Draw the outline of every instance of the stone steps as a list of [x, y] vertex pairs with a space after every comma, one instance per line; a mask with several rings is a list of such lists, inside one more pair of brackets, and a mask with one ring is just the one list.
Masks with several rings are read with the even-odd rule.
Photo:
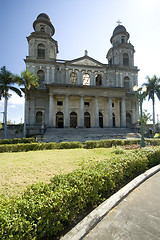
[[63, 129], [57, 128], [47, 128], [42, 140], [42, 141], [47, 142], [66, 142], [77, 141], [84, 142], [88, 140], [92, 140], [111, 139], [118, 139], [135, 138], [139, 138], [139, 135], [133, 130], [132, 130], [128, 128], [61, 128]]

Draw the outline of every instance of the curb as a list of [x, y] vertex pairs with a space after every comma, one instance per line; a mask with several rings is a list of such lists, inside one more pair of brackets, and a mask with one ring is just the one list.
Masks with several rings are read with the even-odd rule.
[[106, 200], [89, 214], [80, 222], [64, 236], [59, 240], [82, 240], [86, 234], [87, 235], [90, 231], [90, 230], [94, 228], [97, 223], [100, 222], [105, 215], [120, 202], [132, 191], [146, 180], [155, 174], [159, 171], [160, 171], [160, 164], [148, 170], [134, 179], [121, 189], [109, 198]]

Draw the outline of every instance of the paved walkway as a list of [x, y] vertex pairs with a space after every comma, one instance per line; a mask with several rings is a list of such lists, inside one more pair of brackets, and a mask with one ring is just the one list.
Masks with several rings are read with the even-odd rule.
[[143, 183], [132, 192], [121, 202], [114, 208], [91, 230], [88, 235], [83, 238], [83, 240], [144, 240], [160, 240], [160, 172], [158, 172]]

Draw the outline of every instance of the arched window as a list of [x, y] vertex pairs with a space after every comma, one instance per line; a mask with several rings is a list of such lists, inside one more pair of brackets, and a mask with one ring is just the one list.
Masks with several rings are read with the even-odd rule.
[[73, 71], [70, 75], [70, 83], [72, 84], [76, 84], [77, 82], [77, 74], [74, 72]]
[[103, 115], [100, 111], [99, 114], [99, 127], [103, 128]]
[[43, 27], [41, 27], [41, 32], [45, 32], [45, 28]]
[[40, 43], [39, 45], [38, 43], [37, 52], [37, 57], [40, 58], [45, 58], [45, 46], [44, 45]]
[[37, 73], [39, 79], [38, 84], [39, 82], [39, 87], [43, 87], [44, 86], [45, 76], [44, 71], [43, 70], [39, 70]]
[[123, 56], [123, 65], [125, 66], [129, 66], [129, 57], [127, 53], [124, 53]]
[[76, 128], [77, 126], [77, 113], [75, 112], [71, 112], [70, 115], [70, 127], [72, 128]]
[[36, 124], [42, 124], [42, 111], [38, 111], [36, 114]]
[[101, 86], [102, 84], [102, 78], [100, 74], [99, 73], [96, 77], [96, 86]]
[[90, 113], [86, 112], [84, 114], [84, 127], [86, 128], [90, 128]]
[[62, 112], [57, 112], [56, 117], [56, 127], [59, 128], [63, 128], [64, 126], [64, 116]]
[[130, 84], [130, 80], [129, 77], [125, 77], [124, 80], [124, 88], [125, 88], [129, 89], [129, 85], [130, 85], [129, 82]]
[[90, 85], [90, 78], [89, 74], [85, 73], [83, 76], [83, 85]]

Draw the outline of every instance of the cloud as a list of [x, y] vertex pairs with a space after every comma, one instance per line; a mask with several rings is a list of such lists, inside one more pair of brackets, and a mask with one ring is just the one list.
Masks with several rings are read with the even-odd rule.
[[13, 92], [9, 94], [12, 94], [8, 101], [8, 105], [24, 105], [24, 97], [19, 97], [16, 93]]

